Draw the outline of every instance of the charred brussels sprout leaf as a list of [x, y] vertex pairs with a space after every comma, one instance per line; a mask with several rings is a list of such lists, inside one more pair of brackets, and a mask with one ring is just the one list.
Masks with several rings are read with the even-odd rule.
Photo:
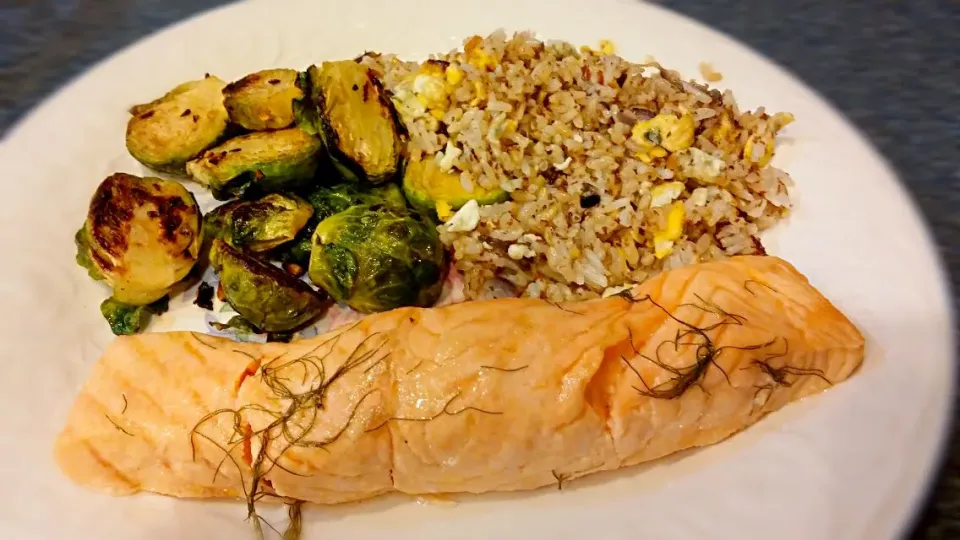
[[433, 304], [439, 296], [445, 267], [445, 256], [434, 225], [420, 216], [379, 204], [355, 206], [325, 219], [316, 227], [309, 269], [310, 279], [325, 290], [336, 300], [345, 303], [355, 310], [365, 313], [384, 311], [403, 306], [428, 306]]
[[302, 97], [302, 92], [296, 85], [297, 71], [289, 69], [271, 69], [254, 73], [228, 85], [223, 90], [224, 104], [229, 114], [230, 120], [244, 128], [253, 131], [283, 129], [294, 123], [293, 101]]
[[298, 329], [321, 314], [327, 306], [323, 296], [304, 282], [291, 276], [280, 269], [244, 253], [218, 239], [213, 241], [211, 252], [211, 262], [218, 276], [228, 303], [245, 319], [258, 329], [267, 332], [285, 332]]
[[185, 163], [216, 143], [223, 137], [228, 126], [228, 113], [223, 104], [222, 91], [226, 83], [215, 77], [208, 77], [204, 79], [181, 84], [162, 97], [150, 103], [135, 106], [130, 109], [131, 116], [126, 129], [126, 146], [131, 155], [146, 166], [156, 170], [182, 175]]
[[399, 169], [402, 144], [399, 134], [395, 110], [376, 74], [366, 67], [351, 60], [312, 65], [298, 82], [306, 96], [294, 105], [300, 127], [310, 133], [319, 133], [324, 141], [334, 164], [347, 180], [367, 180], [373, 183], [379, 183], [394, 177]]
[[117, 301], [134, 305], [148, 304], [166, 295], [171, 287], [187, 276], [197, 260], [201, 243], [201, 213], [193, 195], [178, 182], [154, 178], [142, 178], [118, 172], [104, 180], [93, 195], [84, 228], [86, 239], [89, 244], [89, 259], [113, 289], [113, 296]]
[[164, 297], [151, 304], [138, 306], [124, 303], [113, 298], [109, 298], [100, 304], [101, 313], [108, 323], [114, 335], [131, 335], [141, 332], [149, 322], [151, 315], [159, 315], [167, 311], [168, 305], [168, 297]]
[[91, 258], [90, 253], [90, 246], [85, 227], [81, 227], [76, 233], [74, 238], [77, 251], [75, 259], [78, 265], [86, 270], [90, 278], [96, 281], [104, 280], [104, 277]]
[[322, 141], [295, 127], [283, 130], [251, 133], [230, 140], [206, 152], [198, 158], [187, 163], [187, 171], [196, 181], [209, 187], [218, 199], [230, 198], [249, 184], [266, 193], [286, 190], [299, 186], [312, 179], [318, 167]]
[[256, 252], [264, 252], [275, 248], [280, 245], [293, 240], [309, 221], [314, 212], [313, 207], [306, 201], [293, 195], [271, 194], [260, 199], [251, 201], [236, 201], [219, 206], [209, 213], [204, 219], [204, 234], [209, 238], [217, 237], [222, 239], [232, 246]]
[[312, 218], [292, 243], [284, 247], [280, 256], [281, 260], [305, 266], [309, 264], [313, 232], [320, 221], [356, 205], [380, 203], [392, 208], [402, 210], [406, 208], [406, 202], [398, 186], [392, 183], [370, 189], [352, 182], [344, 182], [336, 185], [320, 187], [304, 193], [303, 197], [310, 203], [314, 210]]
[[[451, 212], [457, 210], [473, 198], [481, 205], [503, 202], [507, 199], [509, 193], [500, 189], [487, 190], [477, 185], [471, 192], [463, 188], [459, 175], [443, 171], [434, 159], [425, 159], [417, 162], [411, 162], [406, 165], [403, 176], [403, 190], [410, 205], [423, 214], [438, 217], [438, 206], [441, 212]], [[444, 221], [450, 215], [439, 215]]]
[[199, 307], [206, 310], [211, 311], [213, 310], [213, 298], [216, 290], [209, 284], [205, 282], [201, 282], [198, 287], [195, 299], [193, 303]]

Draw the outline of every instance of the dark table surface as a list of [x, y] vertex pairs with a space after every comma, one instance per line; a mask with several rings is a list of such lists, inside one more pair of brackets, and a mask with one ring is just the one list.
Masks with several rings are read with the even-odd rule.
[[[929, 222], [950, 272], [954, 292], [960, 279], [960, 108], [960, 2], [953, 0], [779, 0], [664, 0], [659, 3], [704, 22], [739, 39], [788, 68], [843, 110], [898, 170]], [[221, 0], [0, 0], [0, 135], [4, 133], [37, 102], [94, 63], [122, 47], [173, 22], [225, 2]], [[917, 538], [960, 538], [960, 430], [955, 426], [943, 469], [913, 532]]]

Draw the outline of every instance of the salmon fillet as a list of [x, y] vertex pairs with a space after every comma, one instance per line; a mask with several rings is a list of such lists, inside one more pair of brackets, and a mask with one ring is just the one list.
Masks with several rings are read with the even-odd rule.
[[247, 344], [185, 331], [116, 338], [93, 369], [55, 444], [55, 460], [74, 482], [112, 495], [147, 491], [183, 497], [241, 497], [254, 492], [325, 504], [360, 500], [391, 491], [415, 494], [525, 490], [559, 483], [594, 472], [633, 465], [688, 448], [717, 443], [790, 402], [821, 391], [849, 377], [863, 361], [864, 340], [858, 329], [789, 264], [776, 257], [741, 257], [668, 271], [617, 297], [558, 305], [530, 298], [478, 301], [431, 309], [405, 308], [374, 315], [325, 335], [288, 344]]

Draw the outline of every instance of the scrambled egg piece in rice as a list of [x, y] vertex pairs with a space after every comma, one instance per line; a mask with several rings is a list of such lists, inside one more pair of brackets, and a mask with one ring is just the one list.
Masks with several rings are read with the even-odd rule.
[[464, 50], [467, 62], [481, 71], [494, 68], [497, 64], [497, 59], [488, 53], [482, 47], [483, 39], [480, 35], [476, 35], [465, 41]]
[[452, 206], [446, 201], [441, 200], [436, 202], [435, 207], [438, 217], [442, 222], [448, 221], [453, 215]]
[[678, 198], [684, 190], [684, 183], [677, 181], [656, 185], [651, 191], [651, 201], [650, 206], [654, 208], [665, 206]]
[[631, 131], [631, 138], [640, 148], [637, 157], [648, 164], [652, 158], [663, 157], [672, 152], [677, 152], [690, 147], [694, 141], [695, 121], [690, 114], [686, 113], [679, 117], [671, 113], [665, 113], [635, 124]]
[[446, 110], [449, 106], [449, 96], [453, 86], [448, 80], [462, 78], [463, 74], [459, 69], [451, 65], [444, 66], [441, 62], [428, 62], [423, 64], [416, 73], [405, 78], [394, 87], [392, 99], [397, 110], [405, 121], [411, 121], [428, 115], [437, 121], [443, 118]]
[[685, 209], [683, 201], [675, 201], [671, 206], [668, 213], [666, 228], [658, 232], [654, 236], [654, 243], [655, 255], [657, 259], [662, 259], [672, 253], [675, 241], [682, 237], [685, 217]]

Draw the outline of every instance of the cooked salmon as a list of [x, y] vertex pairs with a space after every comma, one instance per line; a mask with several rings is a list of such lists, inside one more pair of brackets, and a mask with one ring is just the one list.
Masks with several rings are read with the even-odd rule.
[[741, 257], [671, 270], [615, 297], [558, 305], [531, 298], [478, 301], [430, 309], [405, 308], [373, 315], [319, 337], [290, 343], [247, 344], [184, 331], [116, 338], [95, 366], [56, 442], [55, 457], [63, 471], [78, 484], [116, 495], [147, 491], [183, 497], [243, 497], [253, 491], [324, 504], [360, 500], [392, 491], [414, 494], [531, 490], [595, 472], [649, 461], [683, 449], [717, 443], [790, 402], [821, 391], [849, 377], [863, 361], [864, 341], [857, 328], [789, 264], [776, 257]]

